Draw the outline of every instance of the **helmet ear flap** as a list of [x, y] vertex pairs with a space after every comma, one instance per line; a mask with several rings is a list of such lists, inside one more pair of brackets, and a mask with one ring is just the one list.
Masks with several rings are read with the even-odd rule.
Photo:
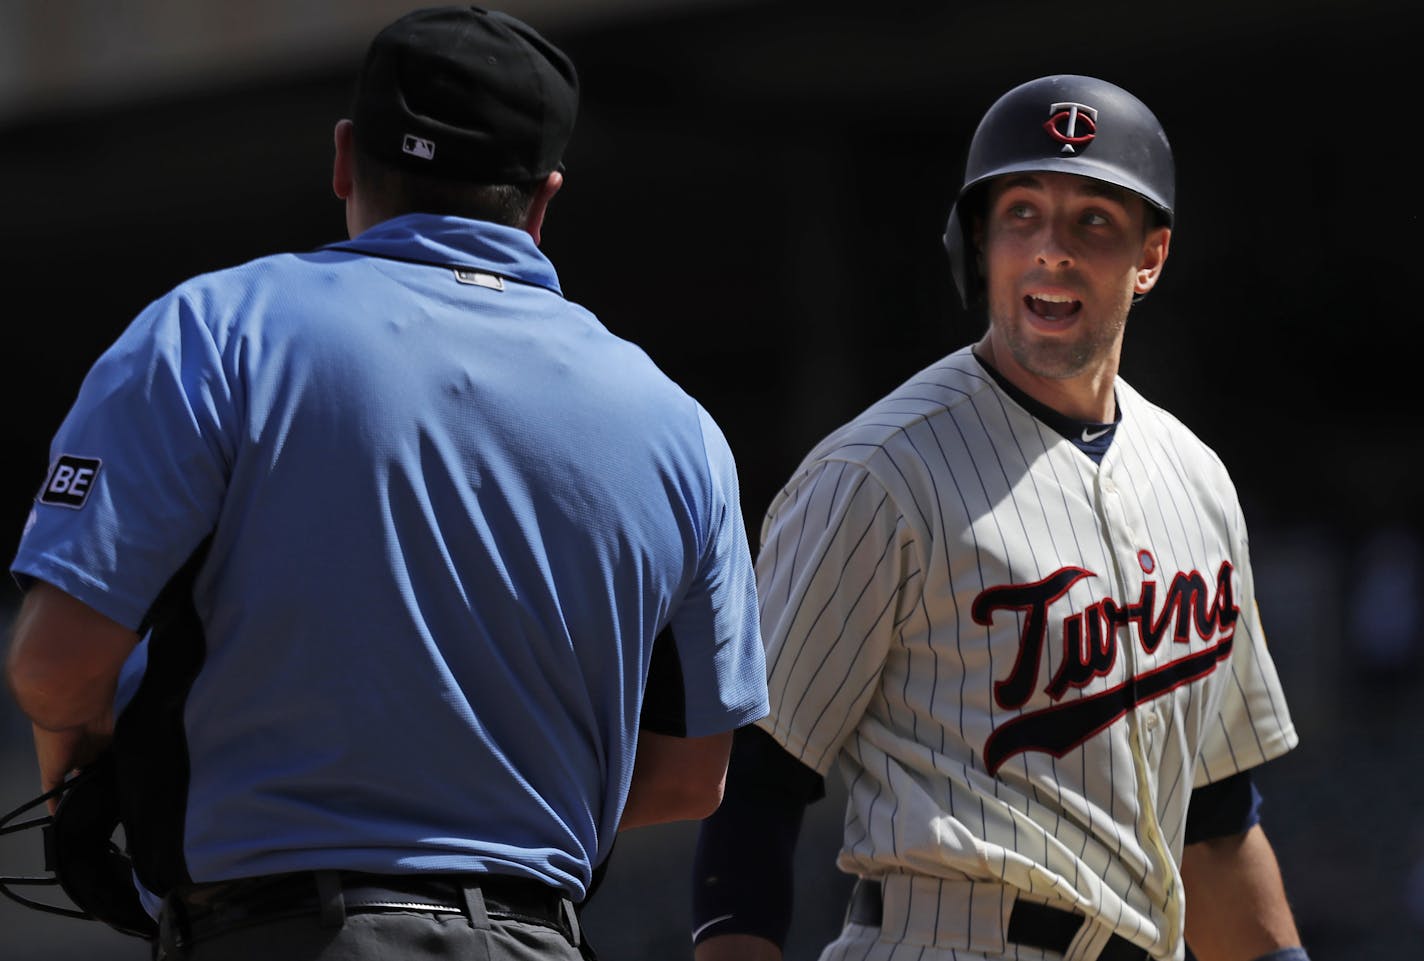
[[960, 296], [962, 306], [968, 309], [976, 303], [984, 292], [984, 277], [982, 249], [973, 235], [978, 208], [978, 192], [971, 189], [962, 193], [951, 208], [942, 241], [949, 259], [952, 277]]
[[958, 203], [951, 207], [947, 224], [942, 240], [949, 259], [952, 277], [960, 296], [961, 304], [967, 308], [969, 299], [968, 288], [969, 272], [978, 268], [970, 266], [967, 261], [967, 242], [959, 220]]

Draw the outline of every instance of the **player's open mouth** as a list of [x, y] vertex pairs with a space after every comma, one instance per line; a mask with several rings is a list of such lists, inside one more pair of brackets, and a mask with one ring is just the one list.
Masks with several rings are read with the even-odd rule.
[[1024, 302], [1030, 311], [1040, 317], [1050, 320], [1059, 320], [1067, 318], [1081, 309], [1082, 303], [1065, 295], [1051, 294], [1025, 295]]

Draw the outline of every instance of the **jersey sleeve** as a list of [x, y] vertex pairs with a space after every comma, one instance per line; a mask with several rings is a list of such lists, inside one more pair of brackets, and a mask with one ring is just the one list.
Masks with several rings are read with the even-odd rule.
[[[730, 731], [764, 717], [768, 711], [764, 655], [758, 622], [755, 574], [740, 504], [739, 484], [733, 455], [720, 429], [699, 405], [698, 409], [707, 459], [710, 491], [706, 513], [706, 534], [693, 581], [678, 607], [672, 613], [669, 627], [677, 659], [677, 669], [656, 670], [649, 682], [682, 685], [685, 736], [696, 737]], [[649, 690], [647, 698], [666, 705], [667, 691]]]
[[1232, 653], [1225, 666], [1231, 671], [1215, 717], [1206, 717], [1193, 787], [1217, 782], [1290, 751], [1299, 741], [1267, 642], [1255, 592], [1244, 521], [1238, 504], [1235, 510], [1239, 611], [1232, 641]]
[[[161, 589], [216, 524], [232, 449], [226, 430], [233, 417], [233, 403], [219, 351], [192, 300], [175, 291], [148, 306], [92, 366], [51, 443], [49, 468], [11, 565], [11, 572], [22, 585], [35, 577], [51, 583], [123, 625], [136, 629]], [[80, 464], [90, 470], [80, 492], [60, 488]]]
[[757, 567], [771, 711], [759, 725], [805, 766], [824, 776], [874, 696], [901, 612], [907, 609], [909, 585], [916, 569], [913, 537], [895, 501], [864, 467], [828, 458], [801, 474], [777, 496], [764, 522]]

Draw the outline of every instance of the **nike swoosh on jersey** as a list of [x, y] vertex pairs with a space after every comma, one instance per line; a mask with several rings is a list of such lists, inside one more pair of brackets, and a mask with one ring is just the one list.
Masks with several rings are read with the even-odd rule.
[[1082, 429], [1081, 440], [1086, 443], [1090, 443], [1100, 438], [1112, 430], [1114, 425], [1110, 425], [1095, 431], [1090, 432], [1087, 428]]

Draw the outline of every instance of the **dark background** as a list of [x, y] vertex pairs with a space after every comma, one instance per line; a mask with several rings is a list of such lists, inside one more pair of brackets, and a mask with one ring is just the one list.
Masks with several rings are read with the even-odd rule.
[[[1420, 573], [1419, 440], [1406, 399], [1419, 366], [1419, 46], [1424, 34], [1414, 5], [1376, 1], [1171, 5], [887, 1], [873, 6], [832, 2], [714, 5], [545, 29], [579, 64], [584, 98], [563, 192], [555, 199], [543, 239], [569, 297], [592, 309], [611, 330], [640, 344], [722, 423], [742, 471], [744, 513], [754, 546], [763, 510], [800, 457], [820, 436], [935, 358], [979, 336], [983, 323], [958, 309], [939, 239], [974, 122], [1001, 91], [1055, 71], [1095, 74], [1135, 91], [1162, 119], [1178, 159], [1178, 221], [1165, 277], [1129, 322], [1123, 376], [1196, 430], [1231, 467], [1247, 511], [1264, 615], [1303, 745], [1262, 772], [1267, 819], [1313, 958], [1424, 957], [1424, 873], [1409, 881], [1424, 859]], [[48, 461], [48, 443], [89, 365], [141, 307], [187, 276], [276, 251], [307, 248], [344, 237], [342, 207], [330, 193], [331, 126], [344, 110], [360, 47], [300, 70], [208, 87], [185, 85], [141, 101], [31, 113], [0, 126], [1, 267], [5, 297], [0, 386], [8, 433], [0, 479], [0, 552], [9, 557]], [[686, 868], [693, 828], [683, 824], [625, 835], [588, 922], [603, 958], [688, 958]], [[841, 794], [815, 807], [804, 839], [798, 923], [787, 961], [811, 958], [837, 925], [845, 888], [833, 867]], [[134, 945], [100, 927], [0, 905], [0, 958], [127, 957]], [[33, 766], [22, 718], [0, 703], [1, 809], [32, 794]], [[7, 838], [0, 873], [24, 852]], [[19, 594], [0, 583], [0, 618]]]

